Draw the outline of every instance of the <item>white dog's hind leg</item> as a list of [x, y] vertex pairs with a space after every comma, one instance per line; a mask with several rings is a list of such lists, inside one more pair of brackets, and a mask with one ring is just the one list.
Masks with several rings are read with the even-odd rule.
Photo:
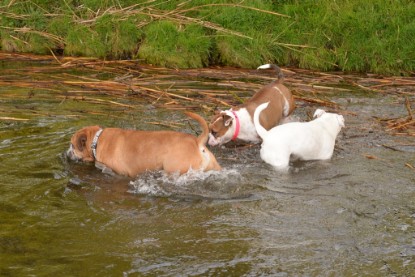
[[289, 155], [288, 158], [282, 157], [279, 159], [274, 161], [272, 164], [278, 171], [287, 171], [289, 168]]
[[262, 148], [260, 152], [261, 158], [267, 163], [271, 165], [279, 170], [284, 171], [282, 170], [287, 170], [289, 166], [290, 154], [289, 152], [283, 149], [272, 149], [272, 152], [267, 151]]

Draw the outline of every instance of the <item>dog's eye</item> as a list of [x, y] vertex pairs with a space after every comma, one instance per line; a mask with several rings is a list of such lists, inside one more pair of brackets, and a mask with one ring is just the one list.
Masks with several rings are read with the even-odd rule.
[[217, 134], [217, 132], [212, 131], [211, 133], [215, 138]]

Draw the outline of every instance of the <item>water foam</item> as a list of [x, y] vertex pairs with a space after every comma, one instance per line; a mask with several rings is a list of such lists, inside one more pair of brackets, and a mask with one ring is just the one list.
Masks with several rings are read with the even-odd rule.
[[197, 170], [191, 170], [183, 175], [175, 174], [168, 174], [161, 171], [155, 172], [148, 172], [141, 175], [135, 180], [130, 182], [130, 186], [129, 193], [156, 196], [194, 196], [206, 198], [215, 198], [232, 197], [241, 192], [238, 192], [238, 188], [242, 182], [242, 175], [235, 169], [225, 169], [221, 171], [211, 171], [205, 172]]

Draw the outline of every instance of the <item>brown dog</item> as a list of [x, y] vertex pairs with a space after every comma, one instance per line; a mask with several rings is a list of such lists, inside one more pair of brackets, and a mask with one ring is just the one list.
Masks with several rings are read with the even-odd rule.
[[268, 107], [260, 114], [260, 122], [263, 127], [268, 130], [276, 126], [295, 109], [295, 102], [291, 93], [287, 87], [282, 84], [283, 76], [279, 67], [272, 64], [265, 64], [257, 68], [260, 69], [266, 69], [271, 68], [276, 70], [278, 76], [277, 80], [265, 86], [260, 90], [250, 99], [242, 105], [225, 111], [221, 111], [213, 117], [209, 126], [210, 130], [209, 145], [215, 146], [224, 144], [232, 140], [240, 139], [245, 141], [257, 143], [261, 141], [256, 131], [253, 120], [253, 116], [255, 111], [258, 106], [269, 101]]
[[89, 162], [97, 162], [106, 166], [118, 174], [133, 177], [146, 171], [157, 170], [163, 170], [169, 173], [179, 172], [181, 174], [185, 173], [190, 169], [207, 171], [212, 170], [220, 170], [221, 168], [214, 156], [206, 147], [209, 132], [207, 123], [203, 118], [196, 114], [188, 112], [185, 114], [198, 122], [203, 130], [202, 134], [197, 138], [189, 134], [171, 131], [143, 131], [127, 130], [116, 128], [108, 128], [102, 129], [98, 126], [92, 126], [86, 127], [78, 131], [72, 136], [70, 148], [67, 152], [67, 156], [73, 160], [79, 160]]

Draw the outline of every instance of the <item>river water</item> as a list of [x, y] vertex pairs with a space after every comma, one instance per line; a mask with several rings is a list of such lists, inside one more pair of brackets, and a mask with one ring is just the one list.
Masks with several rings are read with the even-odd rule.
[[[231, 145], [224, 148], [211, 148], [224, 170], [219, 173], [204, 173], [192, 172], [183, 176], [167, 176], [161, 172], [146, 173], [132, 180], [103, 173], [92, 165], [69, 162], [64, 154], [72, 134], [82, 126], [99, 124], [103, 126], [153, 130], [170, 129], [192, 133], [198, 126], [188, 122], [180, 110], [161, 108], [156, 105], [157, 99], [150, 100], [137, 94], [112, 94], [79, 86], [75, 89], [60, 81], [77, 77], [112, 80], [113, 76], [83, 67], [69, 68], [40, 61], [34, 62], [1, 62], [0, 112], [0, 276], [415, 276], [415, 170], [415, 144], [413, 138], [389, 134], [377, 119], [405, 116], [404, 99], [398, 95], [365, 93], [354, 89], [326, 94], [325, 99], [339, 105], [336, 109], [345, 116], [346, 126], [339, 135], [333, 159], [323, 162], [295, 162], [289, 174], [280, 174], [259, 159], [259, 145], [249, 146]], [[303, 121], [318, 105], [300, 101], [295, 116]], [[205, 78], [196, 89], [207, 90], [224, 81], [217, 78]], [[209, 119], [211, 112], [205, 107], [195, 111]], [[169, 71], [168, 80], [160, 78], [160, 83], [173, 83], [174, 72]], [[201, 77], [186, 77], [199, 82]], [[409, 97], [413, 102], [415, 87]], [[157, 80], [152, 79], [153, 86], [157, 88]], [[248, 98], [252, 92], [241, 95]]]

